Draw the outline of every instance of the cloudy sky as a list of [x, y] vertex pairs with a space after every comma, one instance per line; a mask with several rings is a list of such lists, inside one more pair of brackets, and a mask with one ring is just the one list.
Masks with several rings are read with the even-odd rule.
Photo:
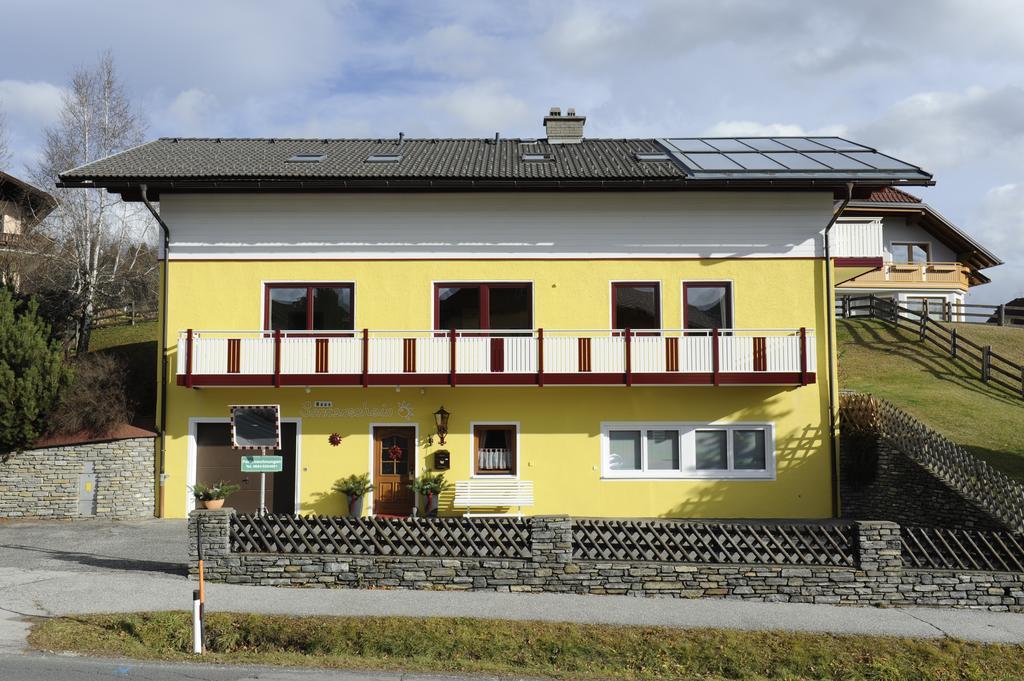
[[553, 104], [586, 113], [589, 136], [649, 136], [835, 133], [872, 145], [933, 171], [939, 185], [916, 192], [1008, 262], [988, 272], [995, 281], [972, 294], [976, 302], [998, 302], [1024, 294], [1024, 4], [1014, 0], [862, 0], [840, 3], [794, 0], [641, 1], [425, 0], [360, 2], [340, 0], [179, 0], [169, 3], [4, 0], [4, 36], [0, 43], [0, 104], [7, 111], [16, 173], [40, 151], [42, 127], [54, 121], [69, 73], [107, 48], [113, 53], [130, 92], [147, 117], [149, 136], [393, 136], [400, 130], [411, 136], [542, 135], [541, 116]]

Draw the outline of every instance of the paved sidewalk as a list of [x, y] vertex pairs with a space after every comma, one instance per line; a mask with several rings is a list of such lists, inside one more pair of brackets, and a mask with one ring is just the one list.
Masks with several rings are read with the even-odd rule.
[[[1024, 615], [978, 611], [921, 608], [889, 609], [703, 599], [699, 600], [480, 592], [440, 592], [403, 590], [303, 589], [210, 584], [206, 594], [210, 611], [238, 611], [303, 615], [349, 615], [450, 616], [662, 626], [687, 628], [708, 627], [754, 630], [779, 629], [797, 631], [925, 637], [944, 636], [990, 642], [1024, 643]], [[0, 567], [0, 651], [20, 648], [26, 628], [18, 618], [29, 615], [54, 615], [99, 612], [189, 609], [194, 583], [178, 576], [127, 571], [86, 572], [28, 571]]]
[[[782, 630], [920, 637], [952, 637], [976, 641], [1024, 643], [1024, 614], [925, 608], [890, 609], [720, 600], [700, 600], [480, 592], [440, 592], [399, 590], [303, 589], [209, 584], [208, 608], [213, 611], [240, 611], [302, 615], [351, 615], [452, 616], [682, 627], [716, 627], [746, 630]], [[195, 584], [183, 576], [184, 524], [176, 521], [150, 521], [136, 524], [98, 523], [0, 524], [0, 654], [22, 650], [27, 627], [22, 617], [117, 611], [188, 610]]]

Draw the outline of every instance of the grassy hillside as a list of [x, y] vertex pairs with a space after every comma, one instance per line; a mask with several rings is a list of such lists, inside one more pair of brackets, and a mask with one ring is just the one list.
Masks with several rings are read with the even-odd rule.
[[[920, 342], [915, 333], [896, 328], [878, 320], [838, 320], [838, 334], [840, 387], [866, 392], [889, 400], [998, 468], [1024, 482], [1024, 400], [1006, 390], [981, 383], [975, 370], [956, 362], [932, 344]], [[959, 325], [958, 332], [972, 341], [992, 345], [995, 352], [1017, 361], [1024, 359], [1024, 329]]]
[[155, 422], [157, 351], [158, 326], [156, 320], [132, 325], [102, 327], [94, 329], [90, 338], [90, 353], [96, 352], [113, 355], [124, 361], [128, 374], [128, 388], [129, 398], [135, 406], [133, 424], [142, 428], [153, 429]]

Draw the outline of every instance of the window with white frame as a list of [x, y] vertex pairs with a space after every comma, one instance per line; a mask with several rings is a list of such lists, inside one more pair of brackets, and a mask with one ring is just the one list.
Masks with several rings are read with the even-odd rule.
[[658, 478], [675, 479], [698, 478], [735, 478], [772, 479], [775, 474], [774, 428], [771, 424], [740, 424], [718, 425], [714, 424], [625, 422], [602, 424], [602, 478]]

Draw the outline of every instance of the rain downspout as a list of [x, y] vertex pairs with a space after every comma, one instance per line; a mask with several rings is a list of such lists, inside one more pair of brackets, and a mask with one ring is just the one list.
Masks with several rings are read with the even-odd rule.
[[838, 218], [845, 210], [852, 197], [853, 183], [846, 183], [847, 195], [838, 208], [834, 212], [824, 231], [824, 245], [826, 288], [826, 330], [828, 363], [827, 368], [827, 379], [829, 419], [830, 465], [832, 492], [832, 517], [839, 517], [840, 510], [837, 436], [837, 416], [835, 400], [835, 375], [833, 359], [835, 350], [834, 323], [835, 306], [833, 296], [832, 269], [830, 242], [830, 232]]
[[161, 299], [161, 336], [159, 346], [159, 355], [161, 376], [160, 385], [160, 412], [158, 428], [158, 436], [160, 440], [159, 471], [159, 498], [157, 512], [158, 517], [164, 517], [165, 485], [166, 433], [167, 397], [167, 388], [168, 376], [166, 350], [168, 315], [167, 303], [168, 299], [169, 259], [170, 235], [168, 226], [149, 200], [147, 194], [149, 189], [145, 183], [140, 185], [142, 201], [161, 227], [163, 239], [163, 269]]

